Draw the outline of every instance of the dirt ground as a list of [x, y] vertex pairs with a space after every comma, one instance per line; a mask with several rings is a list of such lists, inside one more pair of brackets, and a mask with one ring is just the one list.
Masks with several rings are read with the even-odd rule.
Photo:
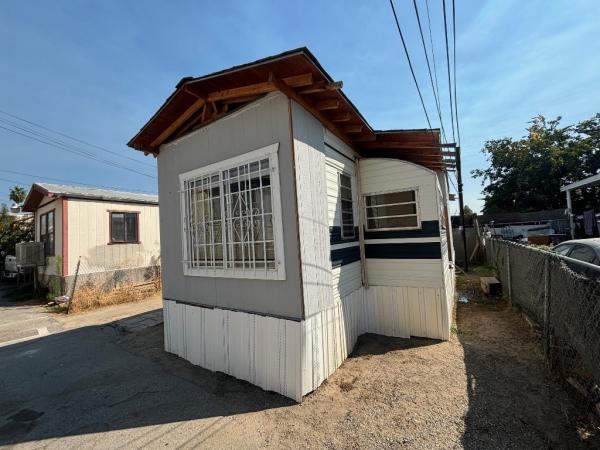
[[[580, 414], [570, 398], [548, 371], [537, 337], [522, 316], [504, 302], [485, 300], [472, 285], [478, 280], [472, 276], [469, 281], [462, 280], [462, 299], [470, 299], [468, 303], [459, 302], [455, 311], [456, 323], [449, 343], [415, 338], [408, 340], [372, 335], [362, 336], [353, 355], [316, 391], [306, 397], [302, 404], [281, 405], [281, 397], [266, 395], [259, 411], [241, 415], [225, 416], [219, 425], [228, 429], [226, 433], [209, 434], [203, 442], [207, 447], [340, 448], [460, 448], [474, 449], [497, 448], [598, 448], [600, 441], [581, 425]], [[182, 367], [181, 373], [192, 382], [207, 387], [227, 402], [243, 403], [251, 398], [240, 396], [244, 384], [224, 376], [221, 382], [206, 383], [206, 376], [195, 377]], [[173, 370], [173, 359], [182, 366], [189, 365], [176, 358], [162, 359], [162, 337], [149, 331], [148, 339], [153, 340], [153, 346], [141, 345], [139, 340], [126, 343], [133, 352], [153, 353], [152, 358]]]
[[[340, 449], [363, 448], [458, 448], [475, 449], [504, 448], [600, 448], [598, 436], [584, 424], [578, 408], [548, 370], [537, 337], [519, 312], [504, 303], [482, 299], [472, 282], [461, 281], [462, 297], [469, 303], [457, 303], [455, 327], [449, 343], [423, 339], [401, 339], [370, 335], [362, 336], [352, 356], [321, 386], [300, 404], [219, 373], [211, 373], [163, 351], [162, 325], [125, 329], [122, 320], [99, 326], [89, 325], [0, 349], [0, 418], [0, 446], [13, 444], [25, 448], [325, 448]], [[125, 320], [145, 320], [146, 312]]]

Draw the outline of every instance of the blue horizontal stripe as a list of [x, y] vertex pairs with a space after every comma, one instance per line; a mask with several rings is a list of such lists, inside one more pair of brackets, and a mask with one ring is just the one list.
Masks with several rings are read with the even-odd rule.
[[408, 238], [431, 237], [439, 237], [440, 235], [439, 223], [436, 219], [431, 221], [421, 221], [421, 229], [409, 230], [372, 231], [365, 231], [365, 239], [375, 239]]
[[349, 247], [341, 249], [331, 250], [331, 259], [332, 267], [337, 267], [352, 263], [360, 260], [360, 248], [357, 244], [356, 246]]
[[433, 243], [419, 243], [387, 244], [369, 244], [365, 245], [365, 252], [366, 258], [383, 259], [441, 259], [441, 246], [439, 242], [435, 242]]

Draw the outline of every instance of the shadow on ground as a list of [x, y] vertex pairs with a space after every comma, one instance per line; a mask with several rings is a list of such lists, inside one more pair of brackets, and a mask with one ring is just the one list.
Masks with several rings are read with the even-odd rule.
[[133, 333], [124, 332], [118, 321], [106, 325], [80, 328], [0, 348], [0, 446], [55, 438], [185, 421], [192, 419], [227, 416], [289, 405], [293, 403], [277, 394], [267, 392], [223, 374], [215, 373], [193, 366], [180, 358], [164, 353], [161, 324]]
[[457, 304], [457, 316], [458, 338], [464, 350], [464, 358], [467, 380], [468, 408], [465, 418], [465, 429], [462, 442], [465, 449], [509, 448], [600, 448], [598, 437], [585, 434], [581, 411], [577, 408], [547, 367], [539, 338], [516, 309], [512, 308], [503, 300], [486, 298], [478, 288], [478, 278], [470, 274], [467, 279], [463, 276], [461, 290], [469, 301]]

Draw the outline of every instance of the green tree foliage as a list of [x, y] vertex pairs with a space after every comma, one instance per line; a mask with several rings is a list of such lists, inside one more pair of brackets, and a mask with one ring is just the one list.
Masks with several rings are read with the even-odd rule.
[[26, 193], [25, 189], [19, 186], [14, 186], [16, 187], [11, 188], [9, 192], [9, 197], [14, 203], [19, 204], [19, 205], [23, 203], [26, 197]]
[[[16, 249], [15, 247], [17, 243], [31, 241], [34, 239], [34, 223], [33, 218], [19, 218], [10, 214], [8, 209], [5, 205], [0, 211], [0, 257], [3, 261], [5, 256], [9, 254], [14, 256]], [[11, 192], [11, 200], [16, 201], [12, 197], [12, 189]]]
[[[560, 186], [594, 175], [600, 171], [600, 113], [589, 119], [572, 126], [560, 127], [561, 116], [553, 120], [548, 120], [541, 115], [534, 118], [527, 129], [528, 134], [520, 140], [505, 138], [487, 141], [482, 150], [490, 164], [488, 168], [473, 170], [471, 174], [482, 179], [484, 199], [484, 213], [507, 212], [520, 212], [562, 208], [566, 207], [565, 194], [560, 192]], [[598, 206], [600, 202], [600, 188], [589, 188], [574, 192], [573, 206], [576, 211]]]
[[465, 217], [470, 217], [474, 215], [475, 214], [471, 208], [467, 205], [464, 206], [464, 211]]

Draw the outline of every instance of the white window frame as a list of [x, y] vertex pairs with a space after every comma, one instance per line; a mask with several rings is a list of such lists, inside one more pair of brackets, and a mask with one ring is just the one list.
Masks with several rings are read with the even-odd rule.
[[[340, 211], [340, 234], [342, 240], [353, 239], [356, 237], [356, 231], [355, 233], [356, 223], [354, 213], [354, 196], [355, 198], [353, 177], [350, 173], [343, 171], [338, 171], [338, 187]], [[351, 206], [352, 220], [352, 235], [344, 235], [343, 209], [342, 184], [341, 179], [342, 175], [348, 177], [350, 181]]]
[[[277, 280], [285, 280], [284, 247], [279, 174], [278, 153], [279, 143], [275, 143], [268, 146], [216, 163], [186, 172], [179, 175], [180, 189], [180, 209], [182, 241], [182, 264], [184, 275], [189, 276]], [[275, 257], [275, 269], [263, 268], [253, 268], [225, 267], [226, 256], [225, 247], [223, 247], [223, 267], [191, 267], [188, 246], [185, 188], [186, 181], [217, 172], [222, 175], [222, 171], [266, 158], [269, 159], [274, 247]], [[219, 194], [221, 199], [221, 206], [224, 202], [224, 194], [221, 182]], [[223, 229], [223, 244], [225, 244], [225, 233]], [[224, 214], [221, 221], [224, 227]]]
[[[367, 231], [382, 231], [405, 230], [416, 230], [422, 228], [420, 213], [420, 199], [418, 187], [412, 187], [408, 188], [396, 189], [391, 190], [372, 192], [363, 194], [363, 201], [365, 216], [365, 225]], [[369, 227], [369, 217], [367, 211], [368, 208], [367, 203], [367, 197], [384, 194], [396, 193], [408, 191], [415, 191], [415, 202], [404, 202], [378, 206], [382, 206], [398, 205], [415, 203], [416, 214], [412, 214], [389, 216], [390, 217], [401, 217], [416, 216], [417, 220], [417, 226], [409, 227], [399, 227], [377, 228], [373, 228]]]

